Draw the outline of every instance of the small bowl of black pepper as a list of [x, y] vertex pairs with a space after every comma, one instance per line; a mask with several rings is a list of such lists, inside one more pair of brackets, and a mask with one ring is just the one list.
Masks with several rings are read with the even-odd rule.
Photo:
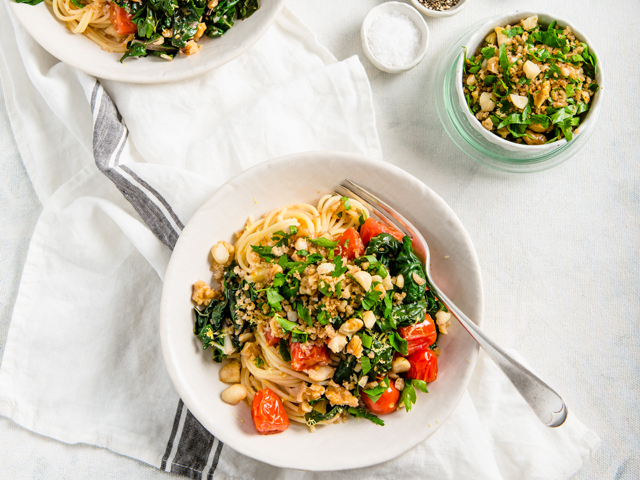
[[437, 17], [448, 17], [456, 14], [463, 10], [463, 9], [470, 0], [410, 0], [416, 9], [426, 16]]

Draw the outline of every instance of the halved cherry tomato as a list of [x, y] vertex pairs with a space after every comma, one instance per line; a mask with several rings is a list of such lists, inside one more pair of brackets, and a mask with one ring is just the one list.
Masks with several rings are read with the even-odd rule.
[[393, 235], [398, 241], [402, 242], [404, 236], [401, 232], [386, 225], [385, 224], [370, 217], [364, 223], [360, 228], [360, 235], [364, 244], [367, 245], [370, 240], [374, 237], [381, 233], [387, 233]]
[[272, 336], [270, 331], [265, 329], [264, 332], [265, 341], [268, 347], [269, 346], [274, 346], [280, 343], [280, 338], [278, 337]]
[[391, 413], [396, 410], [400, 394], [394, 384], [394, 381], [389, 381], [389, 387], [376, 402], [373, 402], [369, 396], [363, 391], [361, 397], [367, 408], [374, 414], [382, 415]]
[[111, 3], [110, 10], [110, 19], [117, 33], [123, 35], [136, 33], [138, 29], [137, 25], [131, 21], [132, 16], [125, 9], [118, 6], [114, 3]]
[[291, 350], [291, 365], [293, 370], [302, 371], [310, 369], [316, 366], [320, 366], [329, 364], [331, 360], [325, 345], [320, 346], [308, 343], [303, 344], [298, 342], [293, 342], [290, 344]]
[[358, 232], [352, 227], [345, 230], [338, 240], [339, 245], [338, 248], [340, 255], [348, 260], [352, 260], [357, 257], [361, 256], [365, 250], [363, 242]]
[[426, 314], [425, 321], [405, 327], [398, 328], [399, 335], [408, 342], [408, 355], [411, 355], [432, 345], [437, 340], [437, 333], [434, 320], [430, 316], [429, 314]]
[[410, 364], [410, 368], [407, 374], [407, 378], [422, 380], [428, 383], [436, 380], [438, 371], [437, 362], [437, 358], [433, 351], [427, 348], [406, 357]]
[[271, 390], [266, 388], [257, 392], [254, 397], [251, 408], [251, 415], [258, 433], [266, 435], [279, 433], [286, 430], [290, 424], [287, 414], [281, 401], [277, 395]]

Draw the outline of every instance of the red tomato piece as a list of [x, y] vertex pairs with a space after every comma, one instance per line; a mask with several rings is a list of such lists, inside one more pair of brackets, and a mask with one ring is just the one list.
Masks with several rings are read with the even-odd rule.
[[302, 371], [310, 369], [317, 366], [321, 366], [329, 364], [331, 360], [325, 345], [320, 346], [308, 343], [303, 344], [298, 342], [293, 342], [290, 344], [291, 350], [291, 365], [293, 370]]
[[354, 227], [350, 227], [338, 238], [338, 247], [340, 255], [348, 260], [352, 260], [357, 257], [363, 255], [365, 250], [363, 242], [359, 234]]
[[279, 344], [280, 338], [278, 337], [272, 336], [270, 331], [265, 329], [264, 331], [264, 335], [267, 346], [274, 346]]
[[257, 392], [254, 397], [251, 408], [251, 415], [255, 425], [257, 432], [263, 435], [276, 434], [284, 431], [289, 427], [290, 423], [287, 414], [281, 401], [277, 395], [271, 390], [266, 388]]
[[396, 382], [389, 380], [390, 385], [387, 389], [376, 402], [373, 402], [369, 396], [363, 391], [361, 397], [367, 408], [373, 413], [379, 415], [389, 414], [396, 410], [400, 394], [394, 384]]
[[432, 345], [437, 340], [437, 333], [435, 323], [428, 313], [426, 314], [425, 321], [406, 327], [402, 327], [398, 328], [399, 335], [408, 342], [408, 355], [411, 355]]
[[118, 34], [122, 35], [126, 35], [135, 33], [139, 30], [136, 24], [132, 22], [132, 16], [125, 9], [118, 6], [114, 3], [111, 3], [110, 10], [110, 19], [114, 27]]
[[407, 378], [422, 380], [428, 383], [436, 380], [438, 371], [437, 362], [437, 358], [433, 351], [427, 348], [408, 356], [407, 358], [410, 363], [410, 368], [407, 374]]
[[374, 237], [381, 233], [387, 233], [393, 235], [398, 241], [402, 242], [404, 235], [403, 233], [397, 230], [390, 227], [385, 224], [370, 217], [364, 223], [360, 228], [360, 235], [364, 244], [367, 245], [370, 240]]

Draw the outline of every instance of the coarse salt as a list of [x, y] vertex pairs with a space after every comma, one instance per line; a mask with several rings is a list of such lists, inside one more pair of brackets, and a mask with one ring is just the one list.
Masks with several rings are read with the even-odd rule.
[[412, 20], [406, 15], [396, 11], [380, 13], [372, 22], [367, 33], [367, 39], [372, 53], [381, 63], [393, 67], [401, 67], [410, 64], [418, 55], [422, 35]]

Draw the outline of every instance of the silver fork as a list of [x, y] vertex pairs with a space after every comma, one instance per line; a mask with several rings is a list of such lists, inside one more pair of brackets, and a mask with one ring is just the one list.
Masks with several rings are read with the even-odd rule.
[[563, 399], [551, 388], [532, 372], [508, 354], [494, 342], [451, 301], [433, 281], [430, 269], [430, 251], [424, 238], [416, 228], [398, 212], [372, 193], [346, 178], [346, 184], [341, 184], [343, 188], [357, 199], [370, 206], [375, 214], [383, 221], [390, 226], [400, 230], [411, 237], [415, 253], [424, 261], [427, 278], [431, 286], [441, 301], [458, 320], [467, 331], [501, 369], [513, 384], [541, 421], [548, 427], [557, 427], [563, 424], [566, 419], [568, 411]]

